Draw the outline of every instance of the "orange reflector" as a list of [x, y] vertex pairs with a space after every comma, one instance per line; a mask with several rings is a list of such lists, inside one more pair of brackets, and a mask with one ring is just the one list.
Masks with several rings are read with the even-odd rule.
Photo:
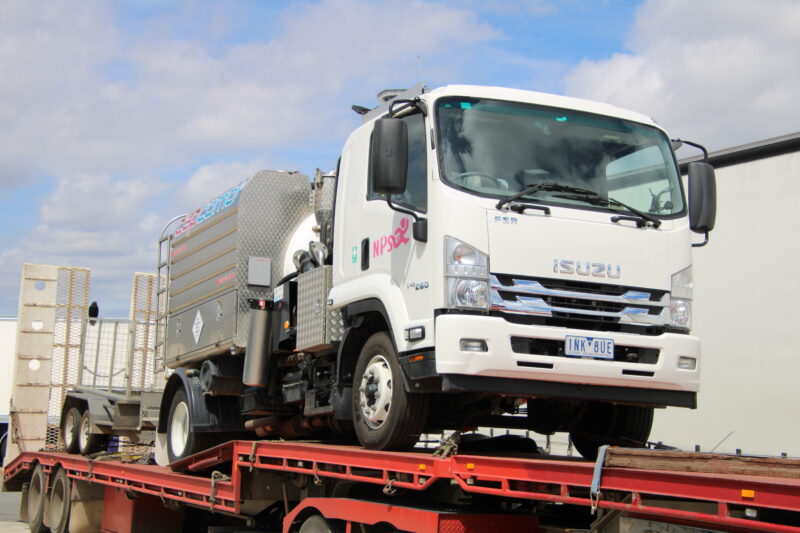
[[284, 327], [284, 329], [289, 329], [290, 323], [289, 321], [285, 321], [283, 325]]
[[742, 489], [741, 492], [741, 496], [742, 498], [753, 499], [755, 498], [755, 492], [754, 490], [746, 489]]
[[419, 470], [421, 471], [425, 471], [427, 466], [424, 464], [419, 464]]
[[424, 359], [424, 355], [422, 354], [417, 354], [419, 355], [414, 355], [410, 357], [409, 358], [409, 362], [414, 363], [420, 361]]
[[475, 464], [473, 463], [467, 463], [466, 466], [467, 470], [474, 470], [475, 468]]

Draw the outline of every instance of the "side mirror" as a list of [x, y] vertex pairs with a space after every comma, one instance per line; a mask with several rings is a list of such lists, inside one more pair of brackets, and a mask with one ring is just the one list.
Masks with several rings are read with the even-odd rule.
[[400, 119], [376, 119], [372, 136], [370, 155], [370, 172], [372, 179], [373, 190], [377, 193], [388, 195], [405, 193], [408, 158], [408, 135], [406, 123]]
[[714, 229], [716, 213], [716, 188], [714, 168], [710, 164], [702, 162], [693, 162], [688, 165], [689, 210], [690, 228], [695, 233], [707, 233]]

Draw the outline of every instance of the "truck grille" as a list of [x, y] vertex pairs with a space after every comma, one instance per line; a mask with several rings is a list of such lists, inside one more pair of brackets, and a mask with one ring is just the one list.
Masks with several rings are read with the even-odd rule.
[[528, 317], [532, 319], [545, 319], [548, 325], [605, 331], [629, 331], [646, 334], [657, 334], [662, 332], [669, 321], [669, 292], [664, 290], [644, 289], [617, 285], [545, 278], [527, 278], [502, 274], [492, 274], [491, 279], [492, 310], [510, 317]]

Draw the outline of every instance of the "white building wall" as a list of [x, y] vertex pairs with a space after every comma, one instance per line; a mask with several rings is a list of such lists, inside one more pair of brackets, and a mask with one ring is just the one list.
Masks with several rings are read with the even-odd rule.
[[800, 456], [800, 424], [797, 419], [800, 408], [800, 344], [800, 240], [797, 227], [800, 222], [800, 153], [792, 153], [717, 169], [718, 210], [716, 226], [706, 247], [694, 249], [694, 333], [701, 338], [703, 345], [701, 390], [697, 410], [672, 408], [657, 411], [651, 439], [691, 450], [696, 443], [706, 452], [732, 432], [716, 451], [733, 452], [738, 448], [745, 454], [756, 454]]
[[10, 369], [14, 366], [16, 344], [17, 322], [16, 318], [10, 317], [0, 317], [0, 367], [6, 371], [0, 371], [0, 422], [7, 422], [8, 419], [12, 381], [13, 374]]

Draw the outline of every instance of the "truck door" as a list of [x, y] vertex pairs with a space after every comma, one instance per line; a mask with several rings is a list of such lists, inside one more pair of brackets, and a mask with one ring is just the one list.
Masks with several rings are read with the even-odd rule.
[[[370, 298], [380, 299], [390, 316], [396, 343], [399, 351], [407, 349], [403, 333], [406, 327], [421, 325], [432, 312], [432, 256], [429, 244], [415, 241], [413, 237], [414, 218], [410, 215], [392, 210], [387, 203], [385, 197], [374, 192], [368, 170], [369, 144], [372, 129], [369, 125], [365, 132], [356, 132], [349, 141], [342, 159], [340, 183], [340, 195], [337, 199], [336, 224], [336, 240], [340, 244], [334, 278], [335, 305], [339, 305], [342, 298], [350, 302]], [[407, 184], [405, 193], [391, 197], [394, 204], [413, 211], [420, 217], [426, 217], [429, 186], [425, 118], [420, 112], [401, 118], [407, 124], [409, 144]], [[428, 327], [427, 336], [432, 337], [432, 329]]]

